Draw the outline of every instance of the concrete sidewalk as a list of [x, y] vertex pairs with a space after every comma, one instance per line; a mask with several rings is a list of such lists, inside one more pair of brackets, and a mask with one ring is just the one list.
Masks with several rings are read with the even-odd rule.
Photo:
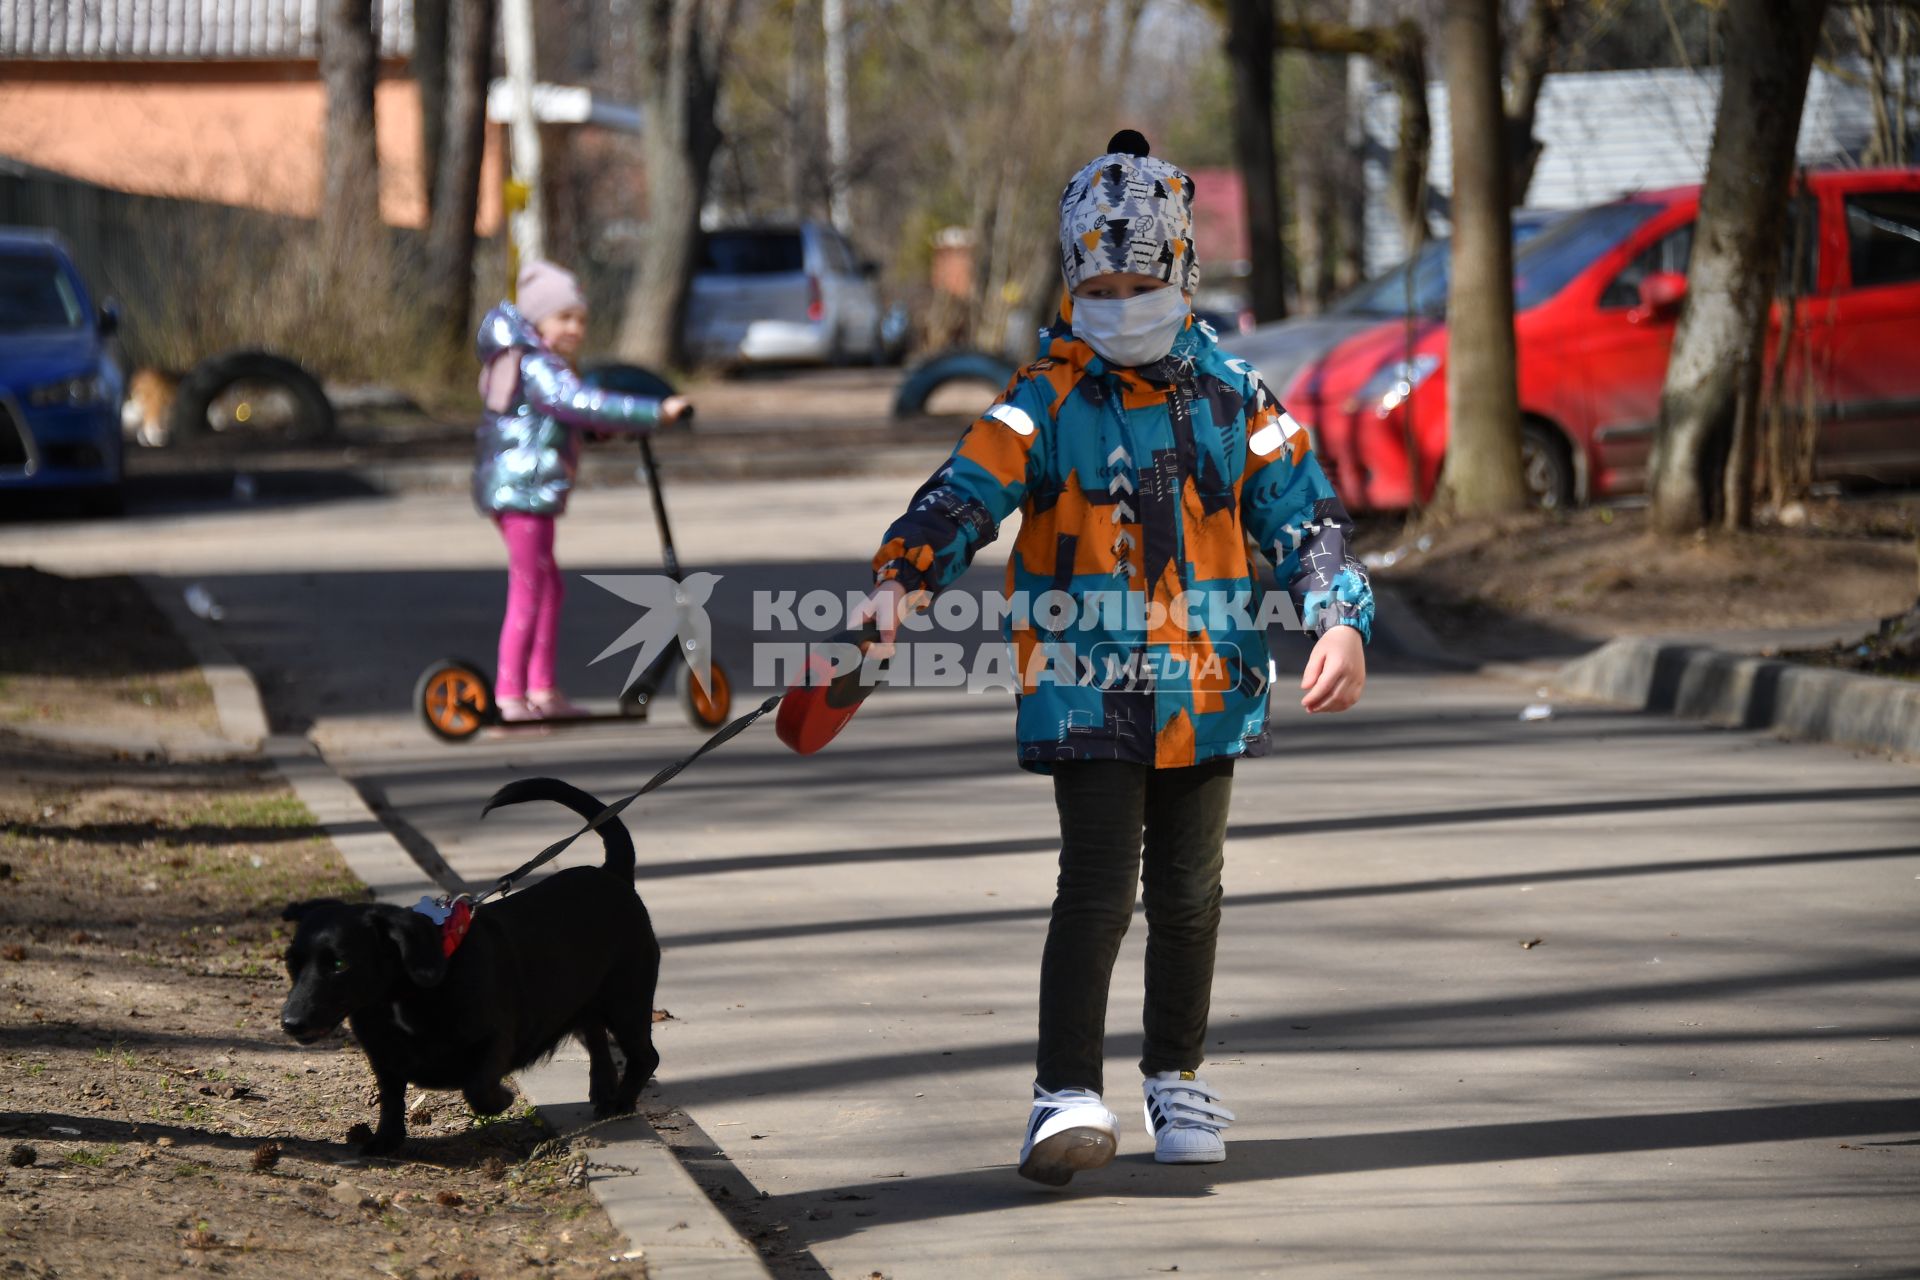
[[[1516, 698], [1479, 680], [1379, 679], [1364, 711], [1345, 721], [1282, 724], [1291, 755], [1240, 769], [1209, 1074], [1239, 1114], [1226, 1166], [1180, 1169], [1150, 1163], [1135, 1099], [1141, 928], [1122, 952], [1110, 1015], [1108, 1093], [1124, 1124], [1120, 1161], [1050, 1196], [1012, 1174], [1031, 1073], [1034, 986], [1055, 848], [1049, 787], [1010, 769], [1005, 707], [931, 698], [873, 705], [829, 754], [797, 761], [763, 735], [742, 740], [651, 800], [637, 817], [644, 892], [667, 947], [660, 1083], [768, 1198], [753, 1220], [781, 1249], [845, 1277], [1197, 1275], [1910, 1275], [1916, 1227], [1920, 965], [1911, 926], [1920, 870], [1920, 779], [1905, 767], [1630, 714], [1571, 709], [1549, 724], [1520, 724]], [[484, 875], [567, 827], [559, 814], [471, 818], [476, 782], [539, 770], [611, 795], [693, 736], [665, 725], [639, 760], [625, 739], [346, 759], [460, 867]]]
[[[1911, 766], [1623, 711], [1562, 705], [1553, 721], [1521, 723], [1532, 690], [1382, 661], [1357, 713], [1310, 720], [1281, 700], [1274, 756], [1239, 769], [1208, 1074], [1240, 1116], [1224, 1166], [1165, 1169], [1145, 1157], [1134, 1074], [1142, 928], [1127, 939], [1109, 1011], [1108, 1093], [1123, 1121], [1121, 1160], [1053, 1195], [1013, 1175], [1030, 1078], [1036, 977], [1057, 841], [1048, 784], [1013, 768], [1008, 707], [1000, 698], [886, 692], [821, 756], [796, 758], [756, 729], [631, 811], [646, 898], [666, 946], [659, 1098], [680, 1106], [738, 1181], [739, 1222], [786, 1276], [819, 1264], [836, 1277], [1079, 1276], [1719, 1276], [1911, 1275], [1920, 1249], [1920, 943], [1920, 778]], [[217, 519], [140, 522], [138, 546], [86, 530], [0, 531], [0, 555], [68, 571], [115, 564], [206, 582], [228, 608], [227, 637], [283, 715], [312, 717], [335, 762], [381, 800], [381, 813], [476, 881], [509, 868], [569, 825], [565, 814], [524, 807], [478, 821], [481, 800], [506, 778], [551, 773], [610, 796], [699, 740], [680, 720], [449, 749], [428, 742], [404, 708], [417, 666], [497, 623], [498, 554], [457, 501], [411, 500]], [[689, 490], [675, 508], [684, 559], [742, 581], [844, 586], [911, 482]], [[568, 569], [646, 562], [652, 550], [610, 496], [587, 494], [562, 534]], [[587, 660], [625, 621], [585, 588], [572, 599], [562, 661], [589, 693]], [[744, 625], [723, 610], [715, 635]]]

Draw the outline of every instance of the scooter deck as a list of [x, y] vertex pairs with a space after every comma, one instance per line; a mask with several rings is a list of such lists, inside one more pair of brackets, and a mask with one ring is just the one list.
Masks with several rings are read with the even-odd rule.
[[529, 731], [623, 723], [644, 724], [649, 721], [649, 715], [617, 712], [516, 721], [496, 721], [486, 726], [484, 733], [508, 735]]

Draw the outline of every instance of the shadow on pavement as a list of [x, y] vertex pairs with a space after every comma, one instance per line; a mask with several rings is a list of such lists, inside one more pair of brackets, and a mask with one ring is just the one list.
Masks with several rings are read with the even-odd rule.
[[[1061, 1194], [1183, 1199], [1211, 1195], [1215, 1186], [1375, 1171], [1840, 1138], [1908, 1131], [1920, 1123], [1920, 1097], [1534, 1121], [1303, 1138], [1232, 1141], [1225, 1164], [1184, 1168], [1154, 1166], [1146, 1156], [1123, 1157], [1107, 1173], [1087, 1175], [1063, 1192], [1050, 1194], [1020, 1180], [1009, 1165], [912, 1178], [871, 1180], [773, 1198], [772, 1208], [788, 1207], [802, 1245], [830, 1240], [874, 1226], [1048, 1205]], [[800, 1205], [849, 1196], [870, 1197], [873, 1218], [806, 1221]], [[1113, 1172], [1135, 1165], [1151, 1168], [1153, 1176], [1116, 1185]]]
[[[1889, 848], [1762, 855], [1649, 862], [1548, 871], [1528, 871], [1313, 889], [1225, 895], [1222, 906], [1227, 909], [1321, 901], [1453, 892], [1466, 890], [1702, 872], [1721, 872], [1796, 865], [1814, 865], [1920, 856], [1920, 845]], [[669, 950], [788, 938], [899, 930], [911, 934], [928, 928], [961, 927], [1018, 921], [1043, 921], [1049, 918], [1050, 908], [1032, 907], [808, 922], [661, 936], [662, 945]], [[642, 883], [653, 877], [645, 866], [639, 877]]]
[[[1236, 1051], [1322, 1053], [1332, 1046], [1343, 1052], [1396, 1052], [1412, 1047], [1398, 1042], [1355, 1045], [1338, 1039], [1440, 1022], [1454, 1024], [1482, 1018], [1505, 1018], [1618, 1006], [1642, 1007], [1651, 1004], [1820, 987], [1920, 979], [1920, 956], [1903, 956], [1756, 973], [1731, 974], [1677, 982], [1600, 985], [1517, 996], [1399, 1003], [1313, 1015], [1312, 1036], [1295, 1034], [1297, 1014], [1234, 1020], [1228, 1044]], [[818, 1087], [844, 1089], [854, 1085], [934, 1073], [999, 1068], [1027, 1062], [1034, 1051], [1030, 1035], [944, 1050], [928, 1049], [783, 1067], [766, 1067], [670, 1083], [674, 1102], [687, 1108], [767, 1093]], [[1566, 1045], [1578, 1037], [1555, 1034], [1550, 1040], [1522, 1039], [1515, 1043]], [[1487, 1047], [1464, 1033], [1443, 1048]], [[1623, 1036], [1609, 1034], [1604, 1043], [1618, 1044]], [[1920, 1124], [1920, 1112], [1915, 1112], [1906, 1127]], [[1635, 1035], [1636, 1043], [1653, 1039]]]

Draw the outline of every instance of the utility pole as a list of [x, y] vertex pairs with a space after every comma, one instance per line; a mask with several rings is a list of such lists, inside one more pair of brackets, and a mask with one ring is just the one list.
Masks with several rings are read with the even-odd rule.
[[848, 186], [850, 155], [848, 114], [844, 0], [823, 0], [823, 22], [825, 33], [825, 66], [827, 101], [827, 124], [830, 170], [830, 212], [833, 225], [844, 234], [849, 230], [850, 216]]
[[503, 0], [501, 17], [507, 72], [512, 91], [510, 127], [511, 177], [508, 206], [519, 208], [511, 217], [511, 241], [515, 256], [514, 280], [518, 264], [545, 257], [545, 226], [540, 136], [532, 99], [535, 75], [533, 0]]

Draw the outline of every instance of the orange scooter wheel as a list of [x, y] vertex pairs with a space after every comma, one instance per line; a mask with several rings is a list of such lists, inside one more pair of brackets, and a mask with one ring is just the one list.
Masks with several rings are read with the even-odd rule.
[[732, 699], [730, 681], [724, 668], [716, 661], [710, 664], [708, 687], [703, 689], [684, 663], [680, 664], [676, 676], [677, 692], [690, 720], [698, 727], [716, 728], [726, 723], [731, 713]]
[[415, 702], [428, 731], [445, 742], [465, 742], [497, 717], [497, 712], [492, 698], [490, 681], [476, 665], [460, 660], [446, 660], [436, 664], [423, 673], [416, 687]]

